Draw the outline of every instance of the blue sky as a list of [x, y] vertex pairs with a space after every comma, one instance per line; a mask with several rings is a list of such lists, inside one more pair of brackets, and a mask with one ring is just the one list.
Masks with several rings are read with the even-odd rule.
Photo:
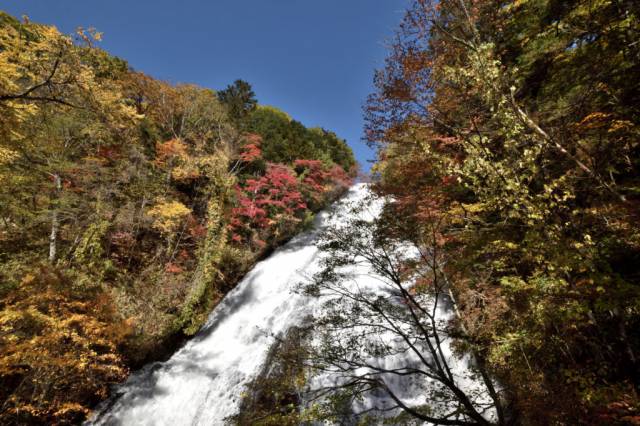
[[239, 77], [252, 83], [260, 103], [277, 106], [308, 126], [321, 126], [334, 131], [349, 142], [364, 168], [368, 169], [367, 159], [373, 158], [373, 154], [361, 141], [363, 124], [361, 106], [372, 89], [373, 70], [382, 66], [386, 52], [384, 44], [399, 23], [407, 0], [102, 0], [2, 0], [0, 8], [16, 16], [27, 14], [32, 21], [53, 24], [66, 33], [72, 33], [77, 26], [94, 27], [105, 34], [101, 46], [111, 53], [126, 59], [132, 67], [158, 78], [174, 82], [189, 82], [219, 90]]

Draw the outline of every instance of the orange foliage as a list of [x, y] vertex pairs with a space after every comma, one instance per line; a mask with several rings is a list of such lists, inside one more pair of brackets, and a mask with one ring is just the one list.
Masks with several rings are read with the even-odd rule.
[[175, 138], [162, 143], [158, 142], [156, 145], [156, 163], [160, 165], [164, 165], [171, 162], [177, 158], [183, 158], [187, 156], [187, 145], [178, 138]]
[[184, 269], [178, 265], [172, 262], [170, 262], [165, 265], [165, 272], [175, 274], [183, 273]]
[[127, 323], [116, 320], [110, 308], [112, 304], [107, 295], [97, 290], [83, 292], [71, 291], [70, 278], [59, 271], [42, 267], [35, 275], [28, 274], [17, 289], [5, 299], [0, 319], [0, 399], [3, 403], [0, 413], [0, 423], [5, 425], [16, 424], [67, 424], [81, 421], [89, 412], [89, 407], [108, 395], [109, 385], [125, 379], [127, 371], [116, 348], [129, 331]]

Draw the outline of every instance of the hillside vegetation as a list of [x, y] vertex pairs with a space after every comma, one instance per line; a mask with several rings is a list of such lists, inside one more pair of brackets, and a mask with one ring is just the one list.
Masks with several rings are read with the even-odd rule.
[[640, 3], [634, 1], [482, 0], [413, 0], [391, 47], [385, 67], [376, 73], [376, 90], [367, 104], [367, 137], [379, 151], [377, 193], [394, 198], [384, 213], [392, 230], [423, 247], [435, 258], [434, 276], [447, 282], [458, 311], [457, 329], [463, 349], [477, 354], [478, 361], [503, 385], [505, 410], [500, 424], [640, 424], [639, 384], [640, 318], [640, 163]]
[[311, 223], [313, 213], [340, 195], [349, 185], [355, 173], [355, 161], [349, 146], [332, 132], [317, 128], [309, 129], [274, 107], [259, 106], [249, 84], [239, 80], [220, 92], [188, 84], [169, 84], [133, 70], [125, 62], [96, 47], [102, 35], [91, 28], [68, 37], [53, 27], [19, 20], [0, 12], [0, 422], [4, 424], [68, 424], [84, 419], [92, 406], [108, 396], [109, 385], [123, 381], [131, 368], [166, 355], [183, 337], [195, 334], [212, 308], [258, 258]]

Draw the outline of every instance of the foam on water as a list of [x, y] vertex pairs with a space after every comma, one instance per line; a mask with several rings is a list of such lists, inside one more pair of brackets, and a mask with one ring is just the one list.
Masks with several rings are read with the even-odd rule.
[[340, 220], [342, 210], [346, 215], [345, 203], [356, 201], [367, 195], [366, 185], [355, 185], [335, 207], [336, 216], [323, 212], [317, 216], [314, 230], [298, 236], [256, 265], [233, 291], [228, 294], [216, 308], [200, 332], [166, 362], [151, 364], [131, 376], [127, 382], [116, 390], [114, 398], [99, 407], [97, 417], [92, 422], [97, 425], [206, 425], [223, 424], [226, 417], [236, 414], [244, 387], [260, 371], [273, 340], [272, 335], [276, 335], [301, 322], [307, 312], [309, 301], [305, 297], [292, 292], [298, 283], [317, 269], [320, 256], [316, 243], [318, 233], [333, 220]]
[[[102, 425], [169, 425], [173, 426], [192, 425], [220, 425], [226, 423], [224, 419], [237, 413], [245, 386], [260, 372], [273, 341], [273, 336], [286, 332], [288, 328], [299, 324], [310, 314], [317, 311], [322, 301], [305, 297], [293, 291], [299, 283], [318, 270], [322, 254], [317, 248], [318, 236], [324, 227], [346, 223], [350, 214], [349, 206], [366, 198], [369, 192], [365, 184], [353, 186], [346, 196], [333, 207], [334, 213], [324, 212], [317, 216], [314, 229], [298, 236], [256, 265], [239, 284], [216, 308], [201, 331], [166, 362], [150, 364], [130, 377], [128, 381], [116, 389], [112, 398], [100, 406], [89, 424]], [[392, 387], [401, 395], [415, 398], [417, 388], [409, 383], [391, 382]], [[376, 282], [366, 270], [360, 272], [363, 286], [376, 286]], [[384, 405], [388, 402], [373, 395], [365, 405]], [[379, 361], [391, 367], [404, 360], [385, 359]], [[367, 213], [373, 217], [378, 214], [380, 207], [378, 203]], [[312, 384], [332, 379], [327, 377], [319, 377], [312, 380]], [[455, 369], [464, 368], [463, 364], [457, 364]]]

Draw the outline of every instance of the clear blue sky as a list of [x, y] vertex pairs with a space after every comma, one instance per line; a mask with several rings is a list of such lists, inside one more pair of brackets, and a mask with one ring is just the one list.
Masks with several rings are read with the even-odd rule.
[[1, 0], [0, 9], [17, 16], [28, 15], [32, 21], [56, 25], [62, 32], [71, 33], [79, 26], [96, 28], [105, 34], [101, 46], [111, 53], [126, 59], [132, 67], [158, 78], [174, 82], [189, 82], [219, 90], [239, 77], [251, 83], [260, 103], [277, 106], [308, 126], [321, 126], [334, 131], [350, 143], [364, 169], [369, 169], [366, 160], [374, 156], [361, 141], [363, 124], [361, 106], [372, 89], [373, 70], [381, 66], [386, 53], [384, 44], [400, 21], [408, 0], [75, 0]]

